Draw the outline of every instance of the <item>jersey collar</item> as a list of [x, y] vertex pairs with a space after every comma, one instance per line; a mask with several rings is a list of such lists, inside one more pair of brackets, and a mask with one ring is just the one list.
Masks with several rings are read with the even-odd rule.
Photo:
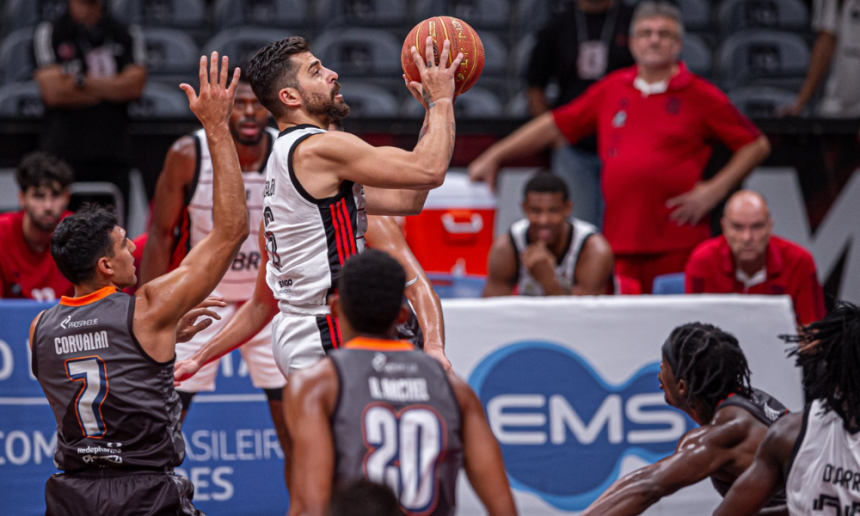
[[379, 339], [363, 337], [355, 337], [343, 346], [348, 349], [353, 349], [377, 351], [415, 351], [416, 349], [412, 344], [407, 341], [403, 340]]
[[118, 289], [114, 286], [108, 286], [87, 295], [76, 297], [61, 296], [60, 305], [76, 307], [88, 305], [104, 299], [110, 295], [118, 292]]

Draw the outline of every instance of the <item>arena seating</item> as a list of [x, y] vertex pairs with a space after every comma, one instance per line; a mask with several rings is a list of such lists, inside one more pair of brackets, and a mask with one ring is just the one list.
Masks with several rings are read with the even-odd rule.
[[[399, 55], [403, 37], [417, 21], [444, 12], [463, 18], [479, 31], [486, 51], [486, 65], [479, 85], [491, 92], [501, 109], [496, 117], [527, 117], [524, 77], [537, 32], [556, 11], [568, 7], [572, 0], [213, 0], [109, 0], [113, 14], [123, 22], [141, 25], [147, 42], [147, 64], [151, 80], [172, 85], [196, 77], [197, 54], [214, 50], [230, 55], [236, 63], [247, 59], [266, 42], [293, 34], [308, 37], [325, 64], [339, 73], [341, 80], [360, 79], [363, 84], [387, 90], [399, 105], [395, 116], [415, 116], [412, 109], [402, 106], [409, 98], [400, 81]], [[808, 67], [813, 36], [809, 27], [810, 15], [802, 0], [775, 0], [767, 2], [752, 0], [677, 0], [687, 29], [682, 58], [692, 70], [726, 90], [761, 107], [761, 99], [775, 99], [774, 94], [797, 91]], [[4, 0], [0, 50], [0, 84], [29, 81], [32, 76], [32, 31], [39, 21], [53, 19], [63, 12], [67, 0]], [[738, 87], [768, 87], [757, 92], [758, 104], [750, 99], [750, 89], [738, 94]], [[376, 116], [387, 109], [379, 111], [355, 110], [352, 116]], [[379, 92], [369, 94], [371, 98], [391, 98]], [[755, 108], [755, 113], [768, 113], [774, 110]], [[631, 5], [640, 0], [621, 0]]]

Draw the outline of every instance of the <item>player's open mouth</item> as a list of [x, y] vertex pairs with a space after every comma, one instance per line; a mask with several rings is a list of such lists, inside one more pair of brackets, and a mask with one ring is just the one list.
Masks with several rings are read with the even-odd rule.
[[334, 98], [337, 99], [341, 99], [344, 97], [340, 94], [336, 94]]

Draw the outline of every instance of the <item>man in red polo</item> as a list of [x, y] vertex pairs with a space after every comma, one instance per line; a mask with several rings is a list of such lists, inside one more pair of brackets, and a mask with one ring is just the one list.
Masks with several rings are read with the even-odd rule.
[[[615, 254], [617, 273], [639, 280], [645, 293], [650, 293], [654, 276], [683, 271], [691, 250], [710, 236], [707, 215], [747, 174], [769, 154], [769, 143], [753, 124], [736, 110], [725, 95], [710, 83], [692, 74], [678, 59], [682, 47], [683, 29], [678, 9], [667, 2], [639, 2], [633, 17], [630, 47], [638, 65], [611, 73], [568, 104], [535, 119], [489, 149], [470, 165], [472, 179], [494, 182], [499, 166], [507, 160], [537, 152], [549, 146], [562, 134], [570, 143], [590, 134], [597, 134], [599, 155], [603, 163], [602, 184], [605, 199], [604, 232]], [[732, 158], [711, 180], [702, 181], [702, 172], [711, 155], [711, 144], [718, 139], [735, 152]]]
[[20, 188], [19, 195], [20, 211], [0, 215], [0, 298], [27, 298], [42, 301], [51, 301], [73, 293], [73, 286], [59, 271], [50, 253], [50, 246], [53, 233], [62, 218], [72, 213], [65, 211], [70, 199], [69, 187], [73, 179], [72, 171], [67, 164], [45, 153], [37, 152], [24, 158], [16, 171], [16, 179]]
[[809, 252], [796, 244], [771, 234], [773, 224], [766, 201], [757, 193], [750, 191], [740, 191], [733, 195], [727, 203], [721, 223], [724, 235], [706, 241], [695, 249], [686, 267], [685, 278], [687, 293], [731, 293], [777, 295], [788, 294], [792, 299], [797, 320], [802, 326], [820, 320], [825, 314], [823, 291], [818, 279], [814, 260]]

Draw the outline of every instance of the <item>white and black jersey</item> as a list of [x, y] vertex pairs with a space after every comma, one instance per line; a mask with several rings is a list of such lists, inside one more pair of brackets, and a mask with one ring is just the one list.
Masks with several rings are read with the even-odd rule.
[[348, 258], [364, 250], [364, 236], [367, 226], [363, 187], [351, 181], [343, 181], [337, 195], [323, 199], [316, 199], [309, 194], [297, 179], [292, 164], [293, 153], [298, 145], [304, 140], [327, 131], [312, 125], [297, 125], [281, 132], [276, 142], [267, 167], [264, 201], [264, 214], [266, 248], [271, 258], [267, 263], [267, 284], [272, 290], [282, 312], [310, 315], [328, 315], [327, 296], [333, 292], [342, 267]]
[[834, 411], [825, 412], [822, 400], [814, 400], [804, 410], [802, 427], [789, 462], [786, 488], [789, 513], [793, 516], [833, 515], [844, 516], [860, 515], [860, 432], [851, 433], [845, 428], [843, 419]]
[[[262, 259], [258, 244], [257, 233], [262, 219], [263, 207], [263, 196], [266, 182], [265, 169], [274, 144], [279, 134], [274, 128], [267, 128], [264, 137], [267, 141], [266, 156], [258, 170], [242, 172], [250, 227], [250, 235], [243, 243], [241, 248], [233, 262], [216, 288], [216, 292], [228, 302], [241, 302], [250, 299], [255, 289], [257, 273]], [[176, 249], [171, 263], [174, 267], [178, 265], [190, 249], [204, 239], [213, 230], [213, 183], [214, 171], [205, 131], [201, 129], [191, 134], [194, 140], [197, 158], [194, 177], [185, 199], [185, 209], [177, 230]]]
[[[597, 227], [589, 223], [575, 218], [570, 218], [570, 232], [568, 236], [568, 244], [561, 257], [559, 257], [555, 268], [556, 276], [560, 282], [571, 286], [575, 286], [575, 271], [580, 253], [590, 235], [598, 233]], [[544, 291], [539, 282], [535, 280], [520, 259], [521, 253], [532, 243], [528, 238], [529, 220], [521, 219], [513, 224], [510, 229], [509, 236], [514, 247], [518, 270], [517, 283], [519, 295], [532, 296], [544, 296]]]

